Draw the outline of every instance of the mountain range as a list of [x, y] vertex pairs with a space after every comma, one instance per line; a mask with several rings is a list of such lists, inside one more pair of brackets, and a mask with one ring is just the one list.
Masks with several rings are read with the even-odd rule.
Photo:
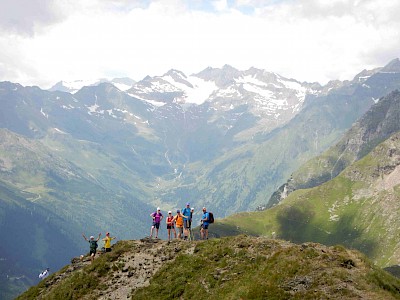
[[[196, 208], [195, 215], [198, 219], [201, 206], [206, 206], [219, 217], [267, 206], [270, 195], [305, 162], [329, 148], [380, 98], [400, 87], [400, 63], [397, 58], [382, 68], [362, 71], [350, 81], [333, 81], [324, 86], [314, 83], [304, 83], [256, 68], [240, 71], [227, 65], [220, 69], [210, 68], [189, 76], [174, 69], [161, 76], [147, 77], [137, 82], [128, 82], [123, 89], [109, 82], [86, 86], [72, 92], [61, 91], [66, 85], [57, 85], [48, 91], [35, 87], [24, 87], [17, 83], [0, 82], [0, 137], [2, 141], [0, 155], [0, 181], [4, 195], [0, 203], [0, 225], [12, 224], [13, 231], [22, 233], [35, 228], [30, 245], [36, 251], [26, 251], [20, 235], [8, 239], [3, 247], [16, 251], [5, 252], [0, 265], [1, 273], [10, 278], [25, 276], [24, 287], [35, 282], [34, 277], [38, 271], [50, 265], [56, 269], [65, 264], [65, 259], [83, 251], [85, 244], [80, 233], [114, 232], [121, 238], [137, 238], [147, 234], [151, 224], [149, 214], [159, 205], [163, 211], [180, 209], [188, 201]], [[14, 215], [31, 216], [22, 222], [6, 217]], [[53, 236], [62, 237], [63, 243], [51, 243]], [[62, 253], [57, 259], [51, 260], [51, 253]], [[9, 281], [2, 281], [4, 285], [10, 286]], [[23, 255], [27, 262], [20, 262]], [[65, 243], [71, 248], [65, 250]]]

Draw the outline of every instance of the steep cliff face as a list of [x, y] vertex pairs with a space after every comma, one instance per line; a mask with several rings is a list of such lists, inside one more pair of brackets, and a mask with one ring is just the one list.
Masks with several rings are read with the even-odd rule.
[[170, 243], [159, 240], [123, 241], [117, 243], [111, 253], [102, 254], [91, 264], [86, 257], [73, 259], [72, 264], [57, 272], [23, 294], [17, 299], [198, 299], [258, 299], [262, 298], [279, 299], [399, 299], [400, 281], [373, 265], [359, 252], [348, 250], [342, 247], [328, 247], [314, 243], [295, 245], [284, 241], [242, 236], [192, 242], [174, 241]]

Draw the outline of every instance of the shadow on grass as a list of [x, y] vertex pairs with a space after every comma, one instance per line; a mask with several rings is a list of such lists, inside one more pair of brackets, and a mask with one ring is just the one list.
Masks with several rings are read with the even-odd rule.
[[230, 236], [234, 236], [242, 234], [249, 234], [254, 236], [255, 235], [250, 233], [242, 230], [237, 226], [218, 223], [220, 224], [214, 224], [210, 225], [209, 231], [209, 235], [212, 237], [221, 238], [219, 237]]
[[370, 257], [374, 256], [377, 246], [377, 242], [371, 239], [366, 238], [363, 234], [363, 230], [356, 227], [356, 216], [348, 214], [340, 217], [339, 221], [336, 222], [334, 228], [329, 232], [325, 229], [314, 222], [315, 216], [315, 212], [305, 207], [287, 207], [281, 214], [276, 217], [279, 225], [279, 237], [296, 243], [311, 242], [318, 242], [329, 246], [334, 245], [341, 244], [346, 247], [356, 249]]

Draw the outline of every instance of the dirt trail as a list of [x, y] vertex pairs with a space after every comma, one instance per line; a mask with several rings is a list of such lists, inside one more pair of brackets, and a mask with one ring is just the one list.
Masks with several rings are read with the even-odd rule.
[[194, 242], [188, 246], [187, 242], [177, 240], [169, 242], [156, 239], [150, 239], [146, 238], [139, 241], [134, 241], [134, 252], [125, 253], [117, 260], [116, 265], [121, 268], [113, 273], [112, 277], [107, 279], [104, 283], [110, 287], [104, 291], [100, 291], [98, 299], [127, 299], [131, 297], [132, 291], [138, 288], [149, 285], [150, 278], [166, 263], [174, 260], [177, 253], [183, 251], [188, 252], [192, 252], [195, 246]]

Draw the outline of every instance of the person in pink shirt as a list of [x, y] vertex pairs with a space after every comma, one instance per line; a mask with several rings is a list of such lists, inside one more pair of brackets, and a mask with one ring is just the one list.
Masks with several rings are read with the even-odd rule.
[[156, 233], [155, 238], [158, 238], [158, 233], [160, 226], [161, 221], [163, 218], [163, 216], [159, 207], [158, 207], [156, 212], [155, 212], [149, 215], [152, 217], [153, 221], [150, 234], [150, 238], [152, 238], [153, 234], [154, 227], [156, 229]]

